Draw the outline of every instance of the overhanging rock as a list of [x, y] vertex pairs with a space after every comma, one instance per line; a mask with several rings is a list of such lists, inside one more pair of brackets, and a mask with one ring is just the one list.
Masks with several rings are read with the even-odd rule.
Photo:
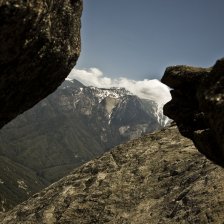
[[0, 128], [19, 114], [30, 108], [57, 88], [62, 82], [76, 63], [80, 52], [80, 30], [81, 24], [80, 19], [82, 11], [82, 0], [45, 0], [41, 1], [37, 0], [30, 0], [26, 1], [16, 0], [0, 0], [0, 73]]

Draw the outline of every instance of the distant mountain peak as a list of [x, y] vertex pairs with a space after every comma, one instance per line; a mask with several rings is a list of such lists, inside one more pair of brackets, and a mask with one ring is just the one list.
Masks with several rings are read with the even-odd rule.
[[[146, 106], [145, 108], [148, 112], [153, 114], [157, 121], [160, 126], [163, 127], [167, 126], [170, 122], [171, 120], [163, 114], [163, 104], [154, 100], [150, 99], [144, 99], [140, 98], [125, 88], [123, 87], [100, 88], [99, 88], [95, 86], [86, 86], [84, 85], [80, 82], [74, 79], [73, 80], [69, 79], [68, 78], [67, 82], [63, 83], [62, 86], [64, 89], [67, 88], [76, 89], [76, 95], [79, 91], [80, 94], [90, 94], [96, 98], [97, 98], [98, 103], [101, 103], [104, 99], [108, 97], [116, 99], [120, 99], [126, 96], [134, 96], [138, 98]], [[112, 113], [110, 112], [108, 116], [112, 119]], [[80, 100], [76, 99], [75, 104]], [[108, 121], [109, 124], [112, 121]]]
[[95, 96], [99, 98], [99, 103], [104, 99], [107, 97], [115, 98], [117, 99], [126, 95], [133, 95], [132, 93], [124, 88], [115, 87], [109, 88], [99, 88], [91, 86], [89, 88], [94, 91], [95, 91]]

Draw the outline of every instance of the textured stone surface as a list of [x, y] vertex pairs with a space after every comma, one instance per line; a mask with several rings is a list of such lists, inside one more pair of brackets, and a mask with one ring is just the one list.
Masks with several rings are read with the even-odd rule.
[[24, 111], [30, 108], [43, 98], [56, 89], [66, 77], [71, 69], [75, 64], [80, 52], [80, 20], [82, 9], [82, 0], [45, 0], [41, 1], [37, 0], [29, 0], [25, 1], [19, 0], [0, 0], [0, 72], [0, 127]]
[[95, 223], [99, 224], [110, 223], [119, 224], [124, 223], [143, 224], [148, 223], [152, 224], [157, 223], [223, 223], [224, 217], [224, 201], [223, 197], [224, 193], [224, 173], [222, 168], [212, 163], [196, 150], [191, 141], [181, 136], [175, 126], [131, 141], [126, 144], [118, 146], [110, 152], [106, 153], [101, 157], [90, 162], [73, 171], [70, 175], [62, 179], [39, 193], [34, 195], [27, 201], [19, 205], [12, 210], [0, 217], [0, 222], [3, 224], [14, 223], [18, 224], [27, 223], [31, 224], [34, 223], [74, 223], [91, 224]]
[[164, 113], [176, 122], [180, 131], [183, 135], [192, 139], [197, 148], [210, 159], [220, 165], [224, 166], [224, 91], [224, 58], [217, 61], [215, 65], [211, 68], [198, 68], [186, 66], [176, 66], [167, 68], [161, 81], [169, 86], [174, 90], [171, 90], [172, 100], [164, 106]]

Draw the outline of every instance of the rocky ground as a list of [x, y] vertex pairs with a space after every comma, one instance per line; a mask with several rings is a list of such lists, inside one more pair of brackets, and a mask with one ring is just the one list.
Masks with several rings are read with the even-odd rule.
[[62, 179], [39, 193], [34, 195], [27, 201], [17, 206], [12, 210], [1, 216], [0, 220], [2, 224], [9, 223], [80, 223], [84, 224], [101, 223], [131, 223], [135, 224], [152, 223], [223, 223], [224, 217], [224, 201], [223, 197], [224, 193], [224, 173], [222, 168], [214, 164], [208, 160], [196, 150], [191, 141], [181, 136], [175, 126], [163, 130], [140, 138], [119, 146], [97, 159], [91, 161], [76, 169], [68, 176]]

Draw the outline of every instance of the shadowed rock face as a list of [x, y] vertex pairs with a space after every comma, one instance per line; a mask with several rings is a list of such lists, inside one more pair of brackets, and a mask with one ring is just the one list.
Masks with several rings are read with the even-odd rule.
[[164, 106], [164, 114], [168, 116], [176, 122], [181, 133], [185, 136], [193, 140], [195, 145], [201, 153], [205, 154], [208, 158], [222, 166], [224, 166], [224, 58], [217, 61], [215, 65], [211, 68], [198, 68], [186, 66], [176, 66], [167, 68], [161, 81], [173, 89], [171, 90], [172, 100]]
[[0, 128], [19, 114], [30, 108], [57, 88], [62, 82], [68, 74], [71, 69], [75, 64], [80, 52], [80, 20], [82, 9], [82, 0], [45, 0], [41, 1], [37, 0], [29, 0], [25, 1], [17, 0], [0, 0], [0, 86]]
[[224, 207], [223, 195], [224, 193], [224, 173], [222, 168], [214, 164], [208, 160], [200, 153], [195, 148], [190, 140], [181, 136], [175, 126], [140, 138], [119, 146], [97, 159], [90, 161], [74, 171], [68, 176], [53, 184], [39, 193], [34, 195], [27, 201], [17, 206], [12, 210], [4, 214], [0, 218], [0, 223], [5, 224], [42, 223], [50, 224], [55, 223], [72, 223], [89, 224], [96, 223], [101, 224], [105, 223], [128, 224], [141, 224], [148, 223], [152, 224], [165, 223], [171, 224], [178, 223], [223, 223], [224, 217], [223, 211]]

